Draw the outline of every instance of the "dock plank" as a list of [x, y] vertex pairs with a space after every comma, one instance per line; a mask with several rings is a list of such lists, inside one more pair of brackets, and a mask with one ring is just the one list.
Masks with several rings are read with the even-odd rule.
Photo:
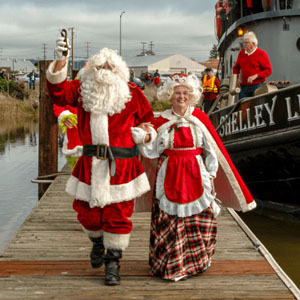
[[190, 278], [186, 281], [172, 282], [150, 276], [148, 263], [150, 224], [150, 212], [134, 213], [132, 218], [133, 224], [133, 229], [129, 248], [125, 251], [121, 264], [121, 285], [114, 287], [105, 287], [103, 269], [91, 269], [89, 259], [89, 254], [92, 244], [82, 230], [76, 219], [76, 215], [72, 208], [73, 199], [64, 192], [67, 175], [59, 175], [0, 255], [0, 300], [23, 299], [73, 299], [109, 299], [113, 300], [132, 299], [151, 299], [155, 300], [186, 299], [296, 299], [270, 265], [255, 247], [227, 210], [223, 208], [218, 219], [218, 236], [216, 252], [211, 267], [204, 273]]

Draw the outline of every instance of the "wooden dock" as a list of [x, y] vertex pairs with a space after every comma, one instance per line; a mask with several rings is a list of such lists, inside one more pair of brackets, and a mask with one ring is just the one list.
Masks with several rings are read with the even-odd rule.
[[73, 199], [64, 192], [66, 181], [69, 175], [60, 175], [55, 180], [1, 254], [0, 259], [0, 300], [13, 299], [61, 299], [108, 299], [113, 300], [120, 299], [151, 299], [156, 300], [183, 299], [297, 299], [299, 291], [279, 274], [276, 265], [272, 267], [268, 260], [258, 251], [259, 245], [255, 245], [237, 222], [231, 211], [223, 208], [218, 221], [218, 239], [216, 251], [211, 267], [203, 274], [191, 277], [186, 281], [172, 282], [149, 276], [148, 257], [149, 234], [150, 228], [150, 213], [135, 213], [132, 218], [134, 226], [130, 242], [130, 247], [125, 251], [121, 264], [121, 285], [113, 287], [105, 286], [103, 269], [91, 269], [89, 259], [89, 254], [92, 244], [84, 233], [76, 219], [76, 215], [72, 208]]

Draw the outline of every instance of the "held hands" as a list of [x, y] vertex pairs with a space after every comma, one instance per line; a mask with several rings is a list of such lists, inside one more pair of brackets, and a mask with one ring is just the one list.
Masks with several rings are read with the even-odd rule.
[[132, 127], [131, 129], [133, 140], [134, 140], [136, 144], [144, 144], [150, 141], [151, 139], [151, 134], [153, 125], [149, 122], [139, 124], [137, 127]]
[[56, 55], [56, 59], [60, 61], [65, 60], [69, 55], [69, 50], [67, 56], [64, 56], [63, 52], [71, 49], [71, 48], [69, 44], [69, 40], [67, 38], [67, 43], [64, 41], [65, 37], [59, 37], [56, 42], [56, 46], [55, 51]]
[[252, 84], [253, 82], [258, 76], [256, 73], [255, 75], [249, 76], [247, 80], [248, 83]]

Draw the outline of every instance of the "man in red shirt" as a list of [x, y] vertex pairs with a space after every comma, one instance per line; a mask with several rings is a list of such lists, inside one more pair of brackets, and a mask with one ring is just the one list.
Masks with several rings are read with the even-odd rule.
[[272, 71], [272, 67], [267, 53], [263, 50], [257, 47], [258, 41], [255, 34], [253, 32], [245, 33], [243, 40], [244, 44], [244, 48], [240, 51], [236, 62], [233, 68], [233, 74], [239, 74], [241, 70], [241, 85], [242, 89], [239, 95], [239, 98], [250, 97], [254, 96], [255, 90], [260, 86], [264, 84], [266, 78], [271, 75]]

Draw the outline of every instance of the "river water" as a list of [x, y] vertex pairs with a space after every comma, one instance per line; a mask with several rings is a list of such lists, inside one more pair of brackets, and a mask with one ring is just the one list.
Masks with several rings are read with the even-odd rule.
[[[38, 186], [30, 181], [38, 176], [38, 124], [33, 121], [21, 124], [0, 123], [0, 253], [24, 221], [38, 201]], [[274, 257], [281, 267], [300, 289], [300, 225], [296, 223], [292, 223], [267, 217], [256, 213], [252, 213], [240, 214], [244, 221]], [[62, 154], [59, 154], [59, 164], [58, 169], [60, 170], [65, 163], [65, 159]]]

